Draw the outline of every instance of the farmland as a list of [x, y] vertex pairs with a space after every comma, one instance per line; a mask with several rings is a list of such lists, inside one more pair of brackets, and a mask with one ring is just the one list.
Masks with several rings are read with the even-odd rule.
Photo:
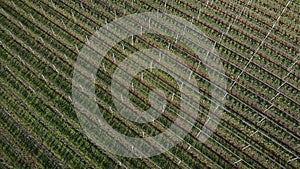
[[[39, 1], [29, 0], [9, 1], [1, 0], [0, 5], [0, 54], [0, 94], [0, 168], [193, 168], [274, 168], [300, 168], [300, 129], [299, 125], [300, 113], [300, 2], [296, 0], [238, 0], [229, 1], [225, 0], [179, 0], [169, 1], [147, 0], [76, 0], [72, 1], [64, 0]], [[88, 42], [91, 36], [115, 20], [133, 14], [145, 12], [160, 12], [184, 18], [190, 25], [181, 25], [184, 29], [172, 32], [176, 38], [161, 34], [143, 33], [126, 38], [112, 47], [98, 65], [87, 59], [88, 65], [98, 69], [95, 75], [95, 101], [104, 118], [113, 129], [124, 135], [136, 138], [153, 137], [169, 128], [183, 114], [192, 118], [195, 112], [188, 109], [181, 109], [180, 104], [185, 103], [193, 109], [195, 104], [199, 106], [193, 127], [183, 139], [175, 146], [166, 152], [155, 156], [142, 158], [133, 158], [117, 155], [96, 144], [84, 131], [75, 108], [74, 91], [84, 91], [83, 87], [72, 84], [75, 70], [86, 70], [83, 65], [76, 65], [79, 53], [86, 47], [92, 49]], [[168, 51], [177, 56], [188, 70], [192, 70], [189, 77], [196, 79], [196, 84], [180, 84], [169, 74], [154, 66], [169, 70], [180, 69], [177, 64], [164, 65], [162, 60], [151, 62], [151, 67], [135, 75], [130, 73], [131, 67], [123, 68], [119, 66], [130, 55], [149, 48], [153, 48]], [[152, 108], [156, 112], [163, 112], [157, 119], [147, 123], [140, 123], [128, 120], [121, 115], [115, 103], [129, 111], [144, 111], [150, 108], [154, 101], [165, 103], [162, 108]], [[202, 47], [199, 54], [190, 49], [198, 45], [191, 39], [180, 40], [179, 36], [186, 32], [197, 35], [199, 32], [192, 30], [190, 24], [203, 32], [207, 41], [214, 47], [214, 53]], [[149, 28], [150, 24], [157, 25], [163, 30], [168, 29], [168, 25], [157, 17], [149, 20], [149, 24], [144, 25], [133, 19], [129, 22], [141, 25], [141, 32]], [[128, 91], [128, 98], [135, 108], [124, 102], [123, 96], [113, 95], [110, 90], [113, 83]], [[112, 80], [117, 69], [126, 77], [133, 77], [129, 86], [124, 85], [122, 80]], [[183, 86], [189, 86], [197, 97], [188, 101], [181, 98], [189, 98], [189, 94], [180, 92]], [[226, 92], [221, 101], [214, 98], [213, 87]], [[221, 84], [211, 80], [210, 72], [226, 82]], [[116, 37], [120, 27], [105, 30]], [[199, 136], [210, 136], [205, 142], [199, 142]], [[128, 147], [129, 143], [116, 140], [120, 146]], [[202, 131], [209, 121], [218, 127], [209, 127]], [[176, 77], [184, 78], [182, 72], [174, 72]], [[218, 105], [212, 112], [211, 105]], [[222, 69], [218, 67], [218, 63], [222, 63]], [[177, 127], [185, 129], [176, 122]], [[136, 60], [132, 64], [141, 64]], [[84, 73], [78, 72], [81, 76], [85, 77]]]

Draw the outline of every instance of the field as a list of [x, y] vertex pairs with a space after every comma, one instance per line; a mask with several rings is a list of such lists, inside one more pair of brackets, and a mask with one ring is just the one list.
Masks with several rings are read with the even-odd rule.
[[[300, 0], [293, 0], [210, 0], [174, 0], [170, 1], [148, 0], [40, 0], [0, 0], [0, 55], [0, 168], [160, 168], [164, 169], [187, 168], [195, 169], [202, 168], [250, 168], [254, 169], [267, 168], [277, 169], [281, 168], [292, 169], [300, 168], [300, 50]], [[191, 118], [193, 111], [180, 108], [184, 97], [189, 98], [188, 94], [180, 92], [184, 83], [180, 84], [169, 74], [155, 67], [163, 67], [170, 70], [173, 65], [166, 66], [159, 62], [151, 63], [152, 68], [133, 75], [126, 69], [122, 70], [124, 77], [133, 76], [130, 86], [124, 86], [122, 81], [112, 81], [114, 72], [129, 55], [145, 49], [155, 48], [171, 52], [183, 61], [184, 66], [192, 71], [189, 76], [196, 79], [196, 84], [185, 84], [196, 88], [197, 98], [192, 98], [187, 104], [200, 106], [197, 112], [196, 122], [186, 136], [175, 146], [166, 152], [155, 156], [142, 158], [133, 158], [117, 155], [96, 144], [84, 131], [74, 105], [74, 91], [83, 91], [82, 86], [71, 85], [79, 53], [85, 46], [90, 47], [88, 42], [90, 37], [107, 24], [119, 18], [142, 12], [162, 12], [181, 17], [204, 33], [218, 55], [220, 60], [216, 60], [214, 53], [203, 49], [200, 57], [190, 48], [195, 45], [192, 41], [179, 42], [180, 34], [185, 32], [193, 32], [186, 24], [181, 32], [174, 32], [176, 38], [159, 34], [147, 33], [135, 35], [125, 39], [113, 46], [103, 58], [100, 65], [94, 65], [93, 61], [86, 60], [89, 64], [98, 67], [95, 78], [95, 100], [104, 118], [113, 129], [120, 133], [134, 138], [153, 137], [168, 129], [182, 113]], [[130, 112], [148, 110], [154, 101], [150, 96], [157, 98], [157, 102], [166, 102], [162, 108], [153, 108], [155, 112], [163, 112], [157, 119], [147, 123], [140, 123], [128, 120], [121, 115], [115, 105], [116, 101]], [[111, 95], [111, 87], [114, 83], [129, 91], [128, 98], [135, 108], [125, 103], [122, 96]], [[214, 87], [227, 92], [222, 100], [215, 100], [211, 91]], [[217, 84], [210, 79], [209, 72], [223, 72], [217, 76], [227, 84]], [[159, 18], [148, 21], [165, 29], [164, 23]], [[199, 142], [199, 135], [211, 135], [205, 142]], [[217, 125], [217, 128], [209, 127], [202, 131], [208, 121]], [[126, 147], [130, 144], [116, 140], [117, 144]], [[106, 30], [116, 36], [117, 28]], [[214, 111], [210, 114], [211, 105], [218, 105]], [[223, 63], [223, 71], [214, 62]], [[141, 32], [150, 26], [146, 25], [141, 26]], [[183, 74], [174, 72], [180, 79]], [[218, 114], [222, 114], [222, 118], [218, 120]]]

